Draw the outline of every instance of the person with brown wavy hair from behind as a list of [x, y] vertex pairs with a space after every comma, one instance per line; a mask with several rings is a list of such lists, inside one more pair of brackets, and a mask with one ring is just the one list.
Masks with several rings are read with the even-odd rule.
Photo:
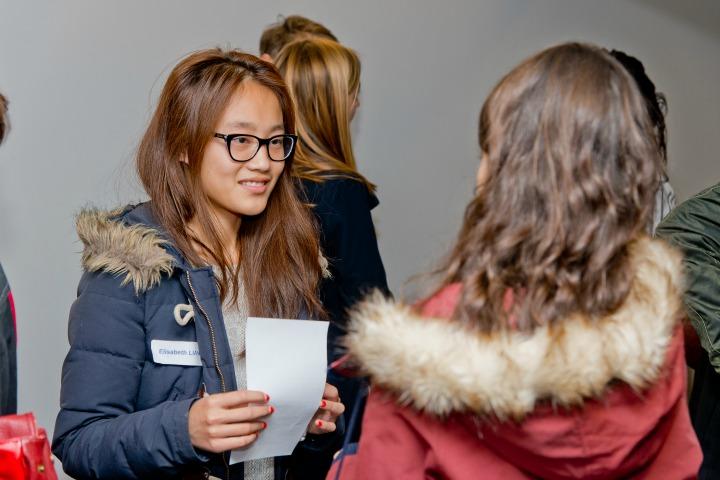
[[[302, 182], [308, 202], [312, 205], [321, 233], [321, 247], [329, 261], [330, 277], [323, 279], [320, 290], [320, 298], [331, 322], [328, 337], [328, 357], [331, 362], [341, 356], [339, 341], [345, 331], [347, 312], [359, 299], [375, 288], [389, 294], [385, 272], [378, 248], [371, 212], [379, 203], [375, 193], [375, 186], [358, 171], [353, 149], [350, 125], [358, 105], [361, 67], [359, 58], [354, 51], [331, 40], [313, 38], [296, 41], [283, 48], [276, 57], [276, 65], [288, 84], [297, 112], [297, 129], [299, 140], [293, 166], [293, 175]], [[349, 421], [361, 390], [361, 380], [347, 379], [331, 373], [328, 380], [338, 387], [346, 408], [345, 420]]]
[[481, 110], [479, 134], [482, 154], [476, 195], [468, 205], [459, 237], [443, 270], [444, 278], [435, 294], [413, 308], [376, 298], [357, 308], [346, 341], [352, 358], [373, 381], [359, 445], [341, 453], [327, 478], [356, 479], [592, 479], [639, 478], [687, 479], [696, 477], [702, 456], [689, 421], [685, 395], [685, 371], [681, 326], [681, 256], [664, 242], [649, 238], [646, 231], [662, 166], [651, 122], [633, 79], [617, 61], [598, 47], [570, 42], [544, 50], [516, 66], [493, 89]]
[[286, 17], [279, 16], [277, 23], [271, 25], [264, 30], [261, 36], [259, 48], [260, 58], [267, 61], [272, 62], [282, 48], [296, 40], [307, 38], [322, 38], [338, 42], [337, 37], [327, 28], [321, 24], [305, 17], [298, 15], [291, 15]]
[[[286, 478], [292, 457], [266, 458], [228, 465], [228, 451], [249, 445], [259, 437], [274, 409], [266, 393], [246, 390], [245, 331], [248, 317], [311, 318], [323, 312], [316, 294], [323, 264], [310, 209], [299, 200], [291, 173], [295, 143], [295, 114], [289, 92], [275, 68], [254, 56], [233, 50], [210, 49], [189, 54], [171, 70], [137, 153], [137, 171], [151, 201], [110, 212], [88, 209], [77, 218], [78, 235], [86, 247], [82, 256], [84, 271], [69, 319], [70, 350], [63, 365], [61, 407], [54, 432], [53, 451], [72, 478], [215, 478], [252, 480]], [[326, 384], [324, 398], [297, 450], [322, 450], [334, 444], [335, 421], [343, 411], [336, 388]], [[295, 464], [295, 477], [302, 478], [302, 465]]]

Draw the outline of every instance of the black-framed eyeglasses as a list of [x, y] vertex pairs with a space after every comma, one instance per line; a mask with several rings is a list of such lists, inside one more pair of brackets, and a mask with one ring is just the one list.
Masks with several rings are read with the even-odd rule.
[[256, 156], [262, 146], [266, 146], [269, 158], [273, 161], [279, 162], [287, 160], [293, 154], [297, 141], [297, 136], [292, 134], [283, 134], [277, 135], [267, 138], [262, 138], [248, 134], [225, 134], [215, 133], [214, 137], [224, 139], [227, 145], [229, 155], [234, 161], [241, 162], [247, 162]]

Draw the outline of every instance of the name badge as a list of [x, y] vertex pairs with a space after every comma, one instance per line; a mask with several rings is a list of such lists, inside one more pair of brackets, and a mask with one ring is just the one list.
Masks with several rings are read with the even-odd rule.
[[190, 366], [202, 366], [201, 359], [197, 342], [179, 341], [151, 340], [151, 349], [153, 357], [153, 361], [160, 364]]

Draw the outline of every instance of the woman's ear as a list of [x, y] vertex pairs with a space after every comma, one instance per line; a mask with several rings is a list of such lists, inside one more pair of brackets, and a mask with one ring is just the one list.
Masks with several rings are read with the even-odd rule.
[[486, 155], [483, 151], [480, 161], [476, 174], [476, 187], [480, 188], [487, 182], [489, 175], [489, 171], [486, 158]]
[[187, 155], [188, 154], [182, 154], [179, 160], [182, 163], [189, 165], [189, 161]]
[[264, 61], [274, 64], [273, 58], [267, 53], [262, 53], [259, 58]]

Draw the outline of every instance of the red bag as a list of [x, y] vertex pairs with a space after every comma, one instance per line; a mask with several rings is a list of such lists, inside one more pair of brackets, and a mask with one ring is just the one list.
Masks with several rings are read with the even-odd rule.
[[30, 413], [19, 415], [0, 416], [0, 480], [57, 480], [57, 478], [50, 455], [50, 448], [45, 430], [37, 427], [34, 415]]

